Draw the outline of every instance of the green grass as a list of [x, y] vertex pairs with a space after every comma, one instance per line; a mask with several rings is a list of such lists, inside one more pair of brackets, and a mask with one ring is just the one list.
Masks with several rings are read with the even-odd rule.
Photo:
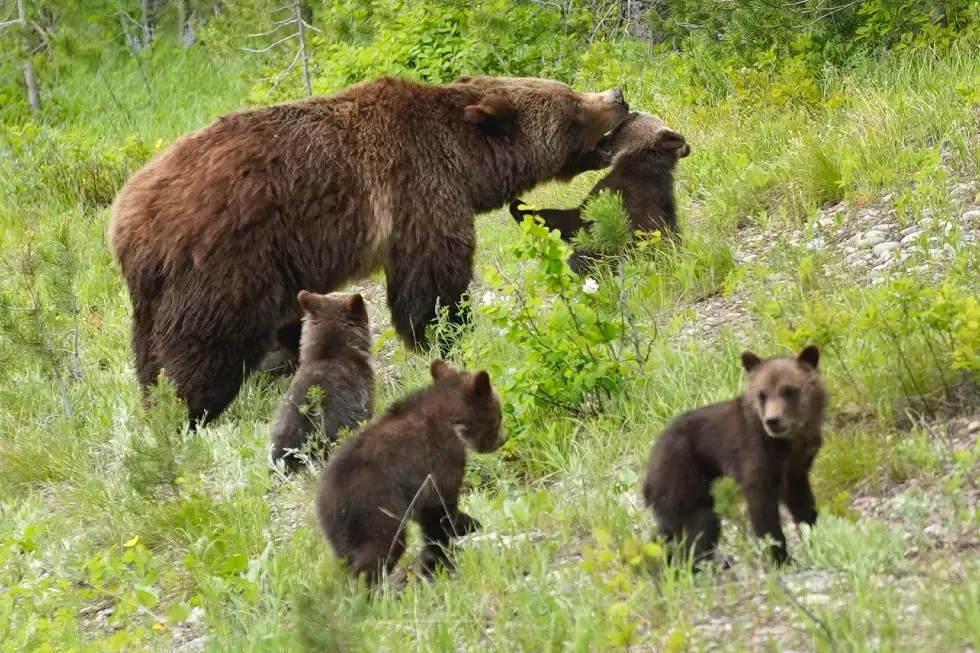
[[[980, 144], [977, 107], [953, 89], [980, 74], [975, 51], [866, 60], [827, 79], [826, 97], [815, 105], [783, 104], [734, 95], [709, 104], [684, 99], [690, 79], [670, 56], [629, 64], [631, 104], [660, 114], [692, 143], [693, 155], [680, 163], [678, 185], [685, 244], [646, 263], [628, 298], [650, 341], [650, 359], [596, 414], [533, 412], [514, 419], [523, 434], [503, 455], [474, 458], [464, 505], [507, 545], [483, 538], [459, 550], [457, 574], [367, 596], [338, 569], [313, 517], [314, 475], [281, 481], [267, 470], [268, 426], [286, 383], [251, 379], [223, 419], [194, 436], [181, 433], [181, 407], [165, 390], [151, 413], [141, 413], [128, 344], [129, 301], [106, 247], [107, 202], [119, 185], [158, 145], [245, 104], [250, 66], [197, 48], [146, 59], [150, 94], [128, 59], [65, 76], [54, 89], [52, 115], [42, 127], [3, 125], [0, 141], [0, 236], [6, 316], [23, 324], [35, 289], [73, 412], [67, 417], [53, 373], [37, 346], [0, 339], [0, 651], [170, 650], [172, 643], [207, 634], [208, 650], [534, 650], [692, 650], [712, 638], [728, 650], [775, 648], [884, 651], [962, 650], [980, 646], [980, 567], [976, 559], [978, 453], [975, 441], [959, 450], [938, 433], [947, 418], [971, 414], [949, 389], [974, 383], [970, 370], [951, 369], [970, 333], [926, 293], [936, 282], [912, 277], [908, 288], [837, 279], [813, 253], [789, 246], [756, 266], [736, 264], [740, 225], [770, 230], [774, 240], [836, 202], [869, 204], [891, 193], [907, 220], [927, 209], [949, 216], [948, 186], [976, 176]], [[738, 557], [733, 571], [698, 575], [634, 561], [653, 526], [639, 504], [639, 486], [651, 442], [674, 414], [739, 392], [739, 351], [785, 352], [813, 338], [825, 346], [822, 364], [833, 397], [826, 442], [812, 479], [825, 517], [802, 541], [790, 534], [794, 566], [777, 574], [765, 569], [734, 501], [724, 546]], [[78, 307], [80, 379], [67, 374], [74, 323], [58, 301], [56, 271], [44, 266], [36, 285], [16, 270], [25, 251], [50, 249], [65, 222], [78, 260], [71, 288]], [[513, 275], [526, 268], [511, 251], [522, 235], [505, 210], [478, 217], [477, 298], [495, 266]], [[744, 298], [752, 321], [747, 340], [722, 327], [716, 340], [682, 336], [698, 299], [726, 293]], [[479, 312], [458, 356], [469, 366], [506, 370], [522, 366], [527, 352], [499, 336], [489, 317]], [[379, 384], [379, 407], [427, 381], [426, 361], [395, 346]], [[941, 274], [957, 295], [951, 310], [964, 312], [977, 292], [977, 246], [954, 237], [958, 263]], [[538, 206], [574, 206], [600, 175], [587, 174], [568, 185], [547, 185], [523, 197]], [[865, 510], [860, 498], [903, 496], [921, 491], [892, 512]], [[898, 293], [911, 313], [898, 320], [886, 314]], [[924, 418], [931, 428], [904, 428], [906, 410]], [[924, 531], [939, 522], [947, 537], [937, 544]], [[583, 75], [582, 85], [598, 88], [612, 80]], [[194, 626], [185, 620], [197, 607], [204, 615]], [[805, 582], [813, 576], [826, 586], [816, 591]]]

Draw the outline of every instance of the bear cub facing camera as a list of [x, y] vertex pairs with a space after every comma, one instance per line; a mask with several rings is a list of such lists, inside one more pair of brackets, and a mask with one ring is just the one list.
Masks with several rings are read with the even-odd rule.
[[485, 454], [498, 449], [508, 439], [502, 427], [501, 401], [485, 370], [473, 373], [457, 370], [438, 358], [429, 365], [434, 384], [404, 398], [346, 442], [323, 469], [316, 504], [319, 521], [337, 557], [347, 563], [354, 578], [364, 574], [369, 584], [377, 581], [383, 571], [391, 573], [405, 550], [405, 522], [412, 520], [419, 524], [425, 541], [421, 560], [422, 572], [429, 576], [440, 566], [451, 569], [445, 548], [452, 538], [477, 530], [480, 523], [457, 508], [468, 449]]
[[[511, 215], [519, 224], [527, 214], [539, 216], [550, 230], [558, 229], [563, 240], [570, 242], [575, 233], [588, 226], [582, 215], [585, 202], [606, 190], [619, 193], [630, 221], [631, 232], [660, 230], [666, 238], [678, 234], [674, 185], [674, 171], [679, 160], [689, 155], [692, 150], [682, 135], [670, 128], [657, 116], [644, 112], [632, 112], [618, 128], [599, 142], [599, 151], [608, 151], [611, 155], [612, 170], [591, 189], [581, 206], [570, 209], [521, 210], [521, 199], [514, 199], [510, 205]], [[582, 274], [592, 258], [584, 252], [575, 250], [568, 263], [576, 273]], [[597, 169], [602, 166], [591, 160], [589, 165], [582, 164], [582, 169]]]
[[[271, 457], [274, 464], [282, 459], [288, 471], [297, 471], [302, 463], [297, 453], [307, 442], [318, 420], [326, 448], [335, 442], [339, 431], [344, 428], [354, 429], [360, 422], [372, 418], [374, 405], [374, 374], [370, 363], [371, 335], [365, 302], [359, 293], [334, 293], [323, 295], [301, 290], [296, 297], [304, 313], [300, 341], [298, 367], [271, 429], [272, 445]], [[300, 409], [309, 402], [309, 391], [315, 387], [320, 389], [319, 411]]]
[[786, 541], [780, 523], [779, 502], [785, 504], [796, 523], [815, 524], [817, 514], [808, 474], [822, 444], [821, 426], [828, 395], [818, 371], [819, 349], [813, 345], [805, 347], [796, 357], [782, 356], [763, 359], [748, 351], [742, 354], [742, 364], [748, 376], [744, 393], [731, 400], [699, 408], [676, 418], [653, 444], [643, 488], [644, 501], [656, 519], [661, 535], [671, 543], [692, 547], [696, 561], [713, 555], [720, 533], [720, 519], [714, 511], [711, 483], [720, 476], [734, 476], [745, 498], [752, 528], [756, 537], [773, 539], [769, 552], [778, 564], [787, 560]]

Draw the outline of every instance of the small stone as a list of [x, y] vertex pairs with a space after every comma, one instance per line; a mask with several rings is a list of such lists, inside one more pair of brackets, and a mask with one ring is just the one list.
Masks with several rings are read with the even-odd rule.
[[831, 597], [829, 595], [820, 593], [814, 593], [806, 596], [806, 602], [811, 605], [816, 606], [828, 605], [831, 601]]
[[189, 616], [185, 619], [185, 623], [191, 624], [195, 624], [200, 623], [203, 619], [205, 614], [203, 609], [199, 606], [195, 606], [192, 610]]
[[885, 196], [881, 198], [881, 203], [883, 204], [887, 204], [893, 201], [893, 195], [891, 194], [886, 194]]
[[943, 536], [945, 531], [941, 525], [935, 523], [931, 524], [924, 529], [923, 533], [932, 537], [939, 538]]
[[872, 230], [856, 236], [854, 241], [856, 245], [863, 247], [872, 247], [886, 241], [887, 239], [886, 235], [880, 231]]
[[972, 200], [978, 193], [978, 181], [970, 181], [957, 184], [950, 191], [949, 195], [952, 200], [963, 202]]
[[967, 434], [971, 435], [975, 434], [980, 433], [980, 420], [974, 420], [969, 423], [966, 428]]
[[909, 244], [913, 242], [918, 239], [923, 232], [918, 230], [913, 230], [903, 236], [900, 242], [904, 245]]
[[175, 649], [175, 653], [194, 653], [205, 650], [208, 639], [207, 635], [198, 637]]
[[825, 239], [821, 237], [816, 237], [804, 246], [808, 249], [814, 250], [818, 249], [822, 249], [825, 247], [826, 243]]
[[879, 231], [887, 232], [896, 229], [898, 225], [896, 223], [888, 222], [887, 223], [883, 223], [876, 225], [875, 229]]
[[962, 220], [969, 222], [976, 221], [980, 221], [980, 210], [971, 210], [962, 214]]
[[886, 253], [898, 248], [901, 246], [900, 243], [893, 241], [888, 241], [886, 242], [881, 242], [875, 245], [872, 249], [873, 254], [880, 257]]

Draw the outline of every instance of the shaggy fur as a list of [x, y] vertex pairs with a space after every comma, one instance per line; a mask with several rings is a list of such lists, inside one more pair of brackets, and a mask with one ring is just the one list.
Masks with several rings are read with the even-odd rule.
[[490, 210], [543, 181], [575, 174], [604, 134], [618, 126], [629, 112], [620, 90], [581, 94], [563, 84], [546, 80], [470, 78], [446, 85], [428, 85], [400, 79], [384, 78], [355, 85], [333, 95], [234, 113], [176, 142], [129, 179], [114, 203], [109, 245], [127, 283], [133, 308], [132, 340], [139, 382], [145, 389], [164, 368], [187, 405], [192, 422], [214, 420], [234, 398], [244, 378], [272, 346], [277, 331], [301, 319], [294, 297], [301, 288], [323, 293], [384, 268], [393, 326], [407, 343], [423, 349], [427, 344], [424, 330], [436, 315], [436, 306], [450, 307], [453, 319], [462, 321], [458, 306], [471, 278], [475, 242], [474, 213]]
[[453, 537], [479, 528], [478, 522], [457, 508], [468, 448], [484, 454], [496, 450], [508, 439], [501, 425], [501, 402], [486, 372], [459, 372], [437, 358], [430, 367], [433, 386], [402, 399], [343, 445], [323, 470], [317, 500], [317, 511], [320, 523], [336, 555], [347, 563], [354, 577], [365, 574], [369, 583], [375, 582], [382, 571], [392, 571], [406, 548], [404, 522], [410, 519], [419, 523], [425, 542], [422, 559], [423, 573], [432, 574], [439, 566], [451, 567], [444, 550]]
[[752, 527], [757, 537], [770, 537], [775, 543], [768, 551], [779, 564], [787, 560], [786, 541], [780, 524], [779, 503], [784, 502], [795, 521], [813, 525], [818, 517], [808, 475], [822, 442], [821, 429], [827, 394], [817, 369], [819, 349], [809, 345], [796, 357], [773, 357], [764, 360], [749, 352], [742, 353], [743, 366], [748, 373], [746, 391], [737, 398], [694, 410], [677, 417], [653, 444], [643, 489], [645, 503], [653, 512], [662, 535], [675, 543], [685, 539], [693, 547], [696, 560], [712, 555], [720, 535], [720, 521], [715, 512], [710, 484], [721, 475], [734, 477], [744, 494]]
[[362, 295], [352, 293], [336, 293], [320, 295], [301, 290], [297, 298], [304, 311], [298, 369], [286, 394], [271, 430], [273, 464], [281, 460], [289, 471], [298, 471], [302, 460], [294, 453], [305, 445], [314, 426], [314, 411], [303, 412], [299, 409], [308, 403], [308, 393], [314, 385], [322, 390], [318, 419], [324, 440], [324, 455], [342, 428], [354, 429], [360, 422], [372, 418], [374, 403], [374, 376], [370, 361], [371, 337], [368, 314]]
[[[580, 207], [569, 209], [522, 210], [520, 198], [510, 202], [510, 214], [519, 224], [527, 214], [539, 216], [549, 229], [558, 229], [563, 240], [570, 242], [575, 233], [588, 225], [582, 218], [582, 211], [586, 202], [604, 190], [619, 192], [631, 224], [631, 231], [660, 231], [667, 237], [677, 236], [678, 232], [673, 174], [678, 161], [690, 154], [690, 147], [682, 136], [665, 125], [661, 119], [649, 113], [634, 112], [615, 132], [601, 142], [589, 169], [596, 169], [603, 150], [608, 149], [612, 154], [612, 170], [591, 189]], [[584, 252], [576, 250], [569, 262], [573, 270], [580, 274], [584, 272], [591, 258]]]

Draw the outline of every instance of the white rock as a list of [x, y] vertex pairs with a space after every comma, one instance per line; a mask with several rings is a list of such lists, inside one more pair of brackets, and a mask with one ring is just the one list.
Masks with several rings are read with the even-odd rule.
[[872, 250], [873, 254], [880, 257], [886, 253], [898, 248], [901, 246], [900, 243], [893, 241], [888, 241], [886, 242], [881, 242], [875, 245]]
[[887, 236], [880, 231], [874, 230], [869, 231], [855, 236], [853, 240], [854, 244], [860, 247], [871, 247], [887, 240]]
[[195, 653], [199, 651], [204, 651], [208, 640], [208, 636], [200, 636], [175, 649], [176, 653]]
[[945, 529], [938, 524], [934, 523], [935, 524], [931, 524], [924, 529], [923, 533], [932, 537], [938, 538], [942, 537], [945, 533]]
[[901, 242], [903, 245], [912, 243], [919, 238], [919, 236], [924, 232], [917, 230], [913, 230], [908, 233], [903, 235]]
[[970, 422], [967, 426], [966, 430], [967, 434], [973, 434], [980, 433], [980, 420], [975, 420]]
[[875, 226], [876, 230], [885, 232], [890, 231], [896, 229], [898, 225], [895, 223], [888, 222], [886, 223], [882, 223]]
[[962, 214], [962, 220], [970, 222], [975, 221], [980, 221], [980, 210], [971, 210]]
[[817, 237], [808, 243], [807, 243], [805, 247], [812, 250], [822, 249], [826, 246], [826, 242], [824, 238], [821, 237]]

